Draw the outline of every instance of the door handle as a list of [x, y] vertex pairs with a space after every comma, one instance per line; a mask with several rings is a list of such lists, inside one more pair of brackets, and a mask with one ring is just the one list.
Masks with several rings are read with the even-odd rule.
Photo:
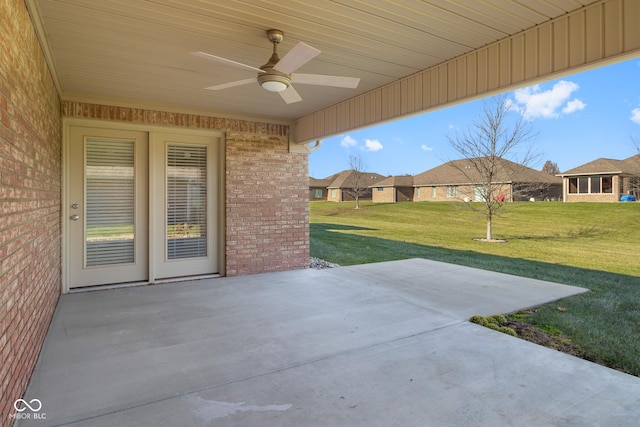
[[74, 221], [80, 220], [78, 219], [80, 218], [79, 215], [75, 214], [77, 215], [73, 215], [69, 218]]

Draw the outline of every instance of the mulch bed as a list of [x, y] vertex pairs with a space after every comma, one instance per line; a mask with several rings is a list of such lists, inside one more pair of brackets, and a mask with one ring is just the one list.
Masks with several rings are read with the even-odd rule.
[[560, 334], [556, 335], [550, 334], [539, 329], [530, 324], [526, 323], [509, 320], [505, 325], [515, 330], [519, 338], [565, 353], [593, 362], [599, 363], [596, 359], [578, 346], [574, 344], [568, 336]]

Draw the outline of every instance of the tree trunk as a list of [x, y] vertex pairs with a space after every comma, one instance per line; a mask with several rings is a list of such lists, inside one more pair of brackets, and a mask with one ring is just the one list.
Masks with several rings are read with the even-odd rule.
[[359, 205], [359, 198], [356, 194], [355, 199], [355, 209], [359, 209], [360, 208]]
[[486, 237], [487, 241], [491, 241], [492, 239], [492, 218], [490, 214], [488, 215], [487, 216], [487, 226]]

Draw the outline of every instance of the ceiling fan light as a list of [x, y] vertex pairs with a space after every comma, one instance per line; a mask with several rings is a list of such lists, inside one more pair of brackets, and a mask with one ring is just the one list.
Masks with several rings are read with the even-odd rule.
[[283, 91], [287, 89], [289, 85], [285, 84], [284, 82], [278, 81], [266, 81], [261, 83], [262, 87], [268, 91], [273, 92], [279, 92]]
[[272, 92], [281, 92], [285, 90], [290, 86], [291, 82], [290, 76], [280, 73], [267, 67], [268, 68], [263, 68], [265, 71], [265, 73], [259, 75], [258, 80], [259, 84], [266, 90]]

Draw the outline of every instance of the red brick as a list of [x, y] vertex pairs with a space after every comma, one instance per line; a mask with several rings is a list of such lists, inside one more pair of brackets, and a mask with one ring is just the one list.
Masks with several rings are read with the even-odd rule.
[[0, 2], [0, 17], [10, 16], [10, 25], [3, 27], [3, 39], [8, 42], [0, 44], [0, 57], [10, 59], [0, 66], [1, 95], [0, 101], [0, 179], [2, 186], [0, 209], [0, 266], [0, 359], [2, 363], [0, 370], [0, 426], [8, 426], [11, 420], [8, 415], [13, 412], [12, 403], [23, 394], [33, 369], [51, 318], [60, 290], [60, 215], [48, 215], [48, 206], [60, 206], [61, 148], [61, 126], [60, 103], [50, 76], [42, 65], [44, 61], [27, 11], [23, 2]]

